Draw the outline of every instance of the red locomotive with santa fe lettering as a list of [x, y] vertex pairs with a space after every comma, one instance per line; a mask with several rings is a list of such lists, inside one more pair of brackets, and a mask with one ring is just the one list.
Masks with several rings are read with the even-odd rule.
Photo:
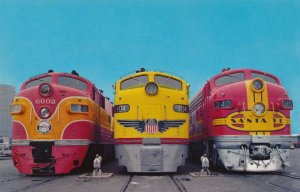
[[203, 153], [206, 153], [214, 165], [223, 165], [227, 170], [260, 172], [261, 171], [274, 171], [279, 170], [288, 165], [289, 150], [291, 143], [290, 112], [293, 107], [293, 102], [288, 96], [287, 92], [281, 84], [279, 79], [273, 75], [261, 71], [248, 69], [232, 70], [226, 69], [219, 74], [210, 79], [190, 103], [190, 158], [198, 160]]

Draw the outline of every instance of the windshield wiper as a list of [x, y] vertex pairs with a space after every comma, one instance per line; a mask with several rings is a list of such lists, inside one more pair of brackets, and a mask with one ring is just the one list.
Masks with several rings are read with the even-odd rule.
[[266, 73], [265, 73], [258, 78], [262, 78], [262, 80], [265, 75], [266, 77]]
[[239, 78], [237, 77], [229, 74], [225, 74], [225, 76], [233, 77], [234, 78]]
[[131, 78], [139, 82], [140, 82], [140, 80], [133, 76], [130, 76], [130, 78]]

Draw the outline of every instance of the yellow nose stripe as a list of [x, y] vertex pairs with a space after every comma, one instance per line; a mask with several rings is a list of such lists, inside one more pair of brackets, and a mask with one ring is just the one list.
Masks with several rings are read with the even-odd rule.
[[247, 80], [249, 81], [245, 81], [247, 93], [247, 98], [248, 110], [252, 110], [255, 103], [263, 103], [265, 107], [265, 111], [269, 110], [268, 92], [267, 87], [265, 82], [263, 80], [263, 87], [264, 87], [262, 91], [261, 92], [257, 92], [253, 91], [252, 86], [253, 80]]

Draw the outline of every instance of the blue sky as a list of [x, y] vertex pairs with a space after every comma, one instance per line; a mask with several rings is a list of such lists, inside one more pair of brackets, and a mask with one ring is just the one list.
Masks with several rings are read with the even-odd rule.
[[76, 69], [80, 74], [93, 82], [113, 99], [113, 90], [111, 85], [122, 76], [142, 67], [151, 70], [163, 70], [172, 72], [181, 76], [191, 85], [191, 98], [201, 88], [205, 81], [221, 71], [223, 67], [240, 68], [252, 68], [262, 70], [278, 76], [294, 101], [294, 109], [292, 113], [293, 133], [300, 133], [300, 115], [299, 111], [300, 99], [299, 79], [300, 73], [300, 0], [252, 0], [248, 1], [236, 0], [201, 0], [197, 1], [175, 0], [163, 0], [159, 1], [147, 0], [64, 0], [38, 0], [32, 1], [0, 0], [0, 84], [6, 84], [15, 85], [18, 91], [23, 81], [31, 76], [45, 72], [50, 68], [56, 71], [67, 72]]

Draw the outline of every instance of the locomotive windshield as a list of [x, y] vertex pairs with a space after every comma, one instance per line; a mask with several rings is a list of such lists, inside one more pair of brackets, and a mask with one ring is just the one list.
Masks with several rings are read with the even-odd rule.
[[87, 86], [88, 85], [84, 82], [78, 79], [73, 78], [65, 76], [60, 76], [58, 79], [58, 84], [70, 87], [81, 90], [86, 90]]
[[164, 87], [174, 89], [181, 90], [182, 88], [182, 82], [178, 80], [171, 78], [173, 77], [168, 77], [159, 75], [155, 75], [155, 83], [156, 83], [161, 86]]
[[132, 77], [121, 82], [121, 86], [120, 89], [123, 90], [137, 87], [142, 86], [143, 86], [149, 82], [148, 77], [147, 75], [143, 75], [139, 76], [130, 76]]
[[277, 84], [277, 83], [276, 79], [270, 76], [263, 74], [253, 72], [251, 73], [251, 77], [252, 79], [256, 78], [260, 78], [267, 82], [274, 83], [272, 84]]
[[241, 81], [245, 80], [245, 74], [242, 72], [236, 72], [238, 73], [227, 74], [216, 79], [215, 82], [216, 86], [220, 86], [232, 83]]
[[46, 77], [40, 78], [29, 82], [26, 84], [26, 88], [28, 88], [36, 86], [41, 84], [42, 83], [48, 82], [46, 83], [52, 82], [52, 77], [48, 76]]

